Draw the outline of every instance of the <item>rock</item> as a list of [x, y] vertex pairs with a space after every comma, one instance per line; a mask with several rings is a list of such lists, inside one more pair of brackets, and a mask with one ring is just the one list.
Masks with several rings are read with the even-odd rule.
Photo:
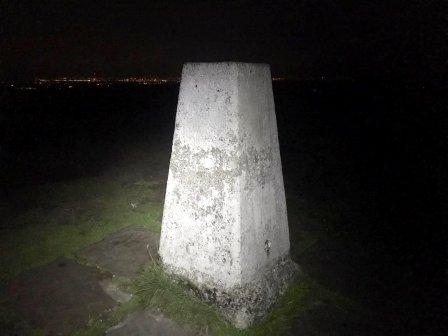
[[119, 288], [119, 286], [115, 283], [114, 283], [112, 279], [108, 278], [101, 281], [99, 283], [104, 292], [108, 295], [115, 301], [120, 303], [124, 303], [129, 301], [131, 300], [133, 295]]
[[111, 275], [102, 273], [97, 268], [81, 265], [70, 259], [60, 258], [50, 264], [32, 269], [21, 274], [9, 283], [7, 291], [8, 295], [14, 303], [15, 307], [33, 324], [44, 330], [46, 335], [69, 335], [80, 328], [85, 326], [91, 318], [98, 317], [117, 305], [101, 288], [98, 282]]
[[107, 336], [184, 336], [193, 335], [191, 332], [180, 327], [172, 321], [160, 315], [156, 315], [146, 311], [138, 311], [131, 314], [121, 323], [105, 331]]
[[93, 264], [116, 275], [128, 277], [132, 278], [135, 277], [139, 269], [146, 267], [150, 262], [150, 253], [153, 258], [157, 258], [157, 252], [159, 239], [159, 235], [152, 232], [144, 228], [134, 227], [128, 227], [109, 236], [101, 241], [90, 246], [78, 252], [79, 256], [85, 258], [88, 262]]

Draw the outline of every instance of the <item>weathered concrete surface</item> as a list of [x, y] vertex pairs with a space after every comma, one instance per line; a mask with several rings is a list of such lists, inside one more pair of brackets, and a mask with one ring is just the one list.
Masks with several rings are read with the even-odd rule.
[[9, 283], [7, 293], [14, 305], [28, 321], [44, 330], [46, 335], [69, 335], [83, 327], [88, 323], [89, 319], [101, 316], [117, 305], [109, 296], [104, 293], [99, 284], [102, 279], [111, 275], [101, 273], [94, 267], [87, 267], [79, 264], [69, 259], [61, 258], [49, 264], [27, 271], [15, 278]]
[[129, 227], [115, 233], [99, 242], [88, 247], [77, 254], [84, 258], [90, 263], [110, 272], [115, 275], [130, 277], [135, 277], [138, 271], [151, 263], [150, 254], [153, 258], [157, 257], [159, 239], [158, 235], [144, 228], [134, 227]]
[[223, 314], [237, 326], [243, 328], [264, 315], [280, 293], [284, 290], [296, 267], [289, 259], [289, 235], [270, 69], [267, 64], [227, 63], [186, 63], [183, 69], [167, 187], [159, 253], [167, 270], [188, 279], [204, 293], [222, 309]]
[[172, 321], [160, 315], [153, 314], [147, 311], [138, 311], [131, 314], [121, 323], [107, 330], [105, 334], [107, 336], [183, 336], [194, 335], [184, 328], [181, 328]]

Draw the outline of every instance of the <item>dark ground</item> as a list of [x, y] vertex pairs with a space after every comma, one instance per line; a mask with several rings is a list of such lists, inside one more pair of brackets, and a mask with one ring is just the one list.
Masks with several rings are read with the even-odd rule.
[[[116, 302], [102, 291], [98, 282], [110, 276], [101, 273], [96, 267], [87, 267], [65, 258], [60, 258], [47, 265], [33, 269], [23, 273], [9, 284], [9, 292], [17, 306], [22, 307], [22, 313], [27, 320], [34, 324], [39, 325], [46, 331], [45, 335], [69, 335], [80, 326], [85, 325], [91, 316], [103, 314], [116, 306]], [[23, 335], [24, 331], [20, 330], [10, 335]]]
[[[293, 256], [311, 276], [327, 287], [355, 299], [379, 314], [376, 323], [382, 334], [411, 335], [448, 335], [446, 316], [448, 301], [444, 293], [448, 283], [446, 209], [446, 192], [448, 153], [445, 147], [448, 141], [448, 88], [425, 84], [341, 82], [337, 83], [309, 82], [275, 82], [274, 89], [280, 142], [290, 221]], [[144, 142], [170, 151], [178, 91], [178, 85], [128, 87], [90, 88], [21, 90], [5, 88], [0, 91], [0, 169], [1, 197], [11, 200], [15, 188], [20, 185], [59, 181], [98, 174], [121, 158], [129, 146]], [[296, 253], [294, 234], [297, 228], [322, 233], [318, 247], [301, 254]], [[332, 330], [333, 334], [369, 334], [368, 330], [346, 331], [342, 325], [340, 330]], [[314, 316], [314, 326], [323, 317]], [[167, 167], [168, 162], [160, 162]]]

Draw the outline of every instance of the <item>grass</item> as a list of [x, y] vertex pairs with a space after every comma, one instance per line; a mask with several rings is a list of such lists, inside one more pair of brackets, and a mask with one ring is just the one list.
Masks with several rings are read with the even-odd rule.
[[126, 316], [140, 308], [140, 304], [136, 299], [132, 299], [132, 300], [120, 305], [118, 309], [114, 310], [112, 314], [109, 318], [105, 319], [100, 319], [96, 318], [89, 321], [87, 326], [74, 333], [73, 336], [97, 336], [104, 335], [106, 330], [110, 328], [110, 327], [119, 323], [126, 318]]
[[[160, 202], [143, 202], [151, 197], [152, 190], [136, 184], [129, 187], [122, 187], [119, 181], [111, 180], [104, 177], [99, 178], [82, 179], [65, 184], [41, 186], [32, 191], [24, 190], [22, 201], [34, 202], [34, 206], [11, 218], [7, 224], [8, 229], [0, 231], [0, 238], [2, 245], [0, 264], [2, 271], [0, 278], [1, 283], [27, 269], [47, 263], [59, 256], [74, 257], [76, 251], [91, 244], [120, 229], [129, 226], [142, 226], [156, 232], [160, 229], [160, 223], [162, 212], [162, 206]], [[139, 202], [138, 207], [133, 208], [129, 202]]]
[[332, 306], [345, 313], [351, 313], [359, 309], [355, 303], [335, 293], [328, 290], [314, 282], [310, 277], [303, 276], [290, 286], [285, 294], [274, 307], [272, 311], [264, 321], [246, 330], [238, 330], [230, 324], [222, 319], [213, 306], [199, 299], [180, 282], [175, 281], [164, 272], [160, 264], [154, 264], [139, 276], [133, 284], [133, 291], [142, 306], [148, 309], [159, 312], [178, 322], [204, 334], [221, 336], [228, 335], [254, 336], [259, 335], [281, 335], [290, 328], [297, 316], [312, 309], [315, 304], [323, 302]]
[[[0, 240], [2, 244], [0, 251], [0, 286], [21, 272], [49, 262], [61, 256], [75, 259], [77, 251], [125, 227], [132, 226], [142, 226], [159, 233], [162, 213], [161, 185], [156, 179], [136, 173], [141, 166], [151, 167], [151, 162], [136, 162], [123, 163], [123, 169], [117, 169], [96, 177], [83, 178], [71, 181], [41, 185], [17, 190], [8, 203], [0, 208], [0, 214], [6, 221], [5, 228], [0, 231]], [[130, 312], [143, 308], [162, 313], [180, 324], [206, 335], [281, 335], [291, 327], [298, 315], [311, 311], [316, 302], [325, 302], [342, 311], [355, 311], [355, 305], [347, 299], [324, 288], [306, 276], [294, 283], [276, 305], [266, 320], [244, 331], [238, 330], [221, 318], [214, 307], [200, 300], [184, 287], [165, 274], [160, 265], [155, 264], [142, 273], [129, 287], [135, 295], [131, 301], [118, 307], [107, 320], [92, 319], [86, 328], [77, 332], [77, 336], [103, 335], [107, 328], [122, 321]], [[29, 327], [21, 317], [6, 305], [7, 298], [0, 294], [0, 331], [6, 334], [18, 326], [29, 335], [42, 335], [42, 331]], [[295, 240], [293, 255], [298, 256], [317, 242], [320, 234], [294, 230], [291, 235]], [[288, 204], [293, 218], [298, 210]], [[127, 285], [127, 279], [117, 279], [122, 283]], [[315, 220], [319, 220], [316, 215], [310, 215]], [[157, 161], [157, 155], [149, 158]], [[299, 214], [307, 213], [299, 209]], [[311, 220], [305, 217], [298, 220]], [[325, 218], [332, 218], [330, 213]], [[140, 158], [144, 156], [133, 153]]]
[[344, 314], [354, 314], [360, 310], [359, 306], [352, 301], [319, 285], [312, 279], [305, 275], [291, 285], [285, 294], [274, 307], [265, 320], [245, 330], [238, 330], [229, 323], [221, 318], [215, 307], [201, 300], [181, 282], [177, 281], [165, 273], [161, 265], [156, 263], [141, 273], [137, 279], [132, 282], [130, 288], [134, 295], [134, 299], [129, 303], [123, 306], [108, 320], [92, 320], [86, 329], [75, 334], [77, 336], [102, 336], [107, 328], [119, 322], [129, 313], [138, 309], [147, 309], [157, 314], [161, 313], [165, 316], [175, 321], [180, 325], [201, 335], [230, 336], [247, 336], [282, 335], [292, 328], [297, 317], [301, 314], [308, 313], [313, 310], [316, 305], [323, 303], [330, 305]]
[[200, 300], [192, 294], [183, 286], [179, 283], [175, 281], [165, 273], [160, 265], [155, 264], [140, 275], [134, 283], [133, 289], [136, 296], [143, 307], [159, 312], [183, 325], [187, 325], [197, 330], [215, 335], [230, 335], [235, 334], [235, 329], [221, 318], [213, 307]]

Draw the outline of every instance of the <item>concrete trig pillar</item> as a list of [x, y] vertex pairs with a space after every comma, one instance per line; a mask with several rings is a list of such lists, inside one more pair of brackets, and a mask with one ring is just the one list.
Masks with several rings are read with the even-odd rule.
[[285, 197], [270, 69], [268, 64], [234, 63], [188, 63], [183, 66], [164, 209], [159, 253], [166, 270], [184, 278], [196, 286], [205, 297], [216, 304], [223, 315], [240, 329], [263, 317], [278, 297], [286, 288], [296, 269], [296, 265], [289, 258], [289, 235]]

